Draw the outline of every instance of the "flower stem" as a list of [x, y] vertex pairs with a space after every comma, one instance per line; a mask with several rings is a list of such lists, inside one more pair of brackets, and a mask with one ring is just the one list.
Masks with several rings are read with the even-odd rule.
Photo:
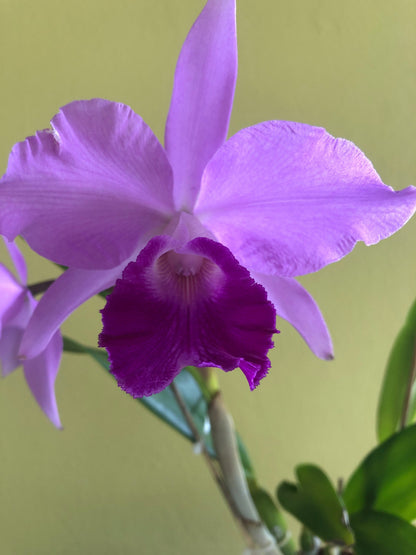
[[233, 420], [224, 403], [215, 373], [215, 369], [205, 368], [201, 372], [207, 386], [212, 394], [208, 407], [208, 414], [210, 419], [212, 439], [222, 473], [223, 479], [234, 505], [237, 509], [239, 517], [247, 535], [251, 538], [252, 553], [261, 553], [265, 555], [277, 555], [282, 554], [274, 538], [262, 522], [249, 491], [248, 485], [240, 459]]
[[224, 481], [222, 474], [218, 469], [215, 461], [211, 457], [203, 439], [200, 435], [192, 416], [187, 407], [176, 385], [172, 382], [170, 387], [181, 411], [194, 437], [194, 441], [199, 445], [203, 456], [210, 472], [230, 509], [233, 516], [248, 544], [252, 547], [251, 537], [247, 534], [245, 527], [242, 522], [237, 508]]

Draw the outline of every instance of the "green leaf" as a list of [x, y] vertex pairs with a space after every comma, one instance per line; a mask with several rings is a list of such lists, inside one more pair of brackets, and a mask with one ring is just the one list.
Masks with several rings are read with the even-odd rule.
[[377, 432], [380, 443], [386, 439], [400, 428], [400, 426], [409, 423], [413, 415], [410, 415], [409, 404], [414, 403], [415, 391], [413, 391], [413, 400], [411, 393], [413, 383], [415, 379], [415, 356], [416, 334], [416, 301], [410, 309], [405, 323], [394, 343], [390, 354], [385, 373], [379, 401], [377, 421]]
[[[203, 383], [199, 381], [200, 376], [193, 367], [187, 367], [176, 377], [174, 381], [196, 425], [200, 435], [203, 439], [211, 456], [216, 457], [209, 428], [209, 422], [207, 411], [208, 393]], [[178, 405], [170, 388], [167, 388], [161, 392], [152, 396], [138, 399], [136, 400], [189, 440], [194, 440], [193, 435]], [[96, 360], [110, 375], [108, 357], [105, 350], [87, 346], [67, 337], [64, 337], [64, 350], [68, 352], [87, 354]], [[255, 481], [255, 473], [246, 448], [239, 434], [236, 433], [240, 457], [248, 483]]]
[[327, 541], [336, 542], [342, 542], [348, 545], [352, 543], [354, 539], [352, 534], [346, 523], [346, 517], [345, 510], [340, 499], [326, 475], [319, 467], [312, 465], [300, 465], [295, 469], [299, 484], [284, 482], [278, 487], [277, 495], [281, 505], [316, 535]]
[[415, 421], [416, 417], [416, 381], [414, 381], [412, 386], [410, 394], [409, 406], [408, 415], [408, 423], [411, 423]]
[[387, 513], [372, 511], [362, 511], [351, 516], [351, 523], [356, 539], [355, 551], [356, 555], [415, 555], [416, 551], [416, 528], [407, 522], [393, 515]]
[[[209, 423], [207, 413], [207, 403], [195, 379], [187, 371], [183, 371], [175, 378], [174, 382], [178, 389], [187, 407], [190, 412], [198, 430], [206, 445], [211, 456], [215, 456], [212, 440], [209, 431]], [[193, 435], [182, 413], [170, 388], [167, 388], [161, 392], [152, 396], [137, 399], [136, 400], [188, 439], [193, 440]], [[109, 373], [109, 364], [106, 350], [86, 346], [68, 337], [64, 337], [64, 350], [70, 352], [89, 354], [93, 358]]]
[[310, 530], [303, 526], [300, 534], [299, 541], [302, 555], [316, 555], [321, 551], [319, 551], [321, 544], [321, 540], [313, 534]]
[[249, 455], [246, 447], [238, 431], [236, 431], [236, 437], [240, 460], [244, 469], [246, 478], [249, 485], [249, 487], [251, 483], [252, 485], [256, 484], [256, 477], [254, 468]]
[[109, 372], [109, 365], [108, 358], [107, 354], [105, 350], [86, 346], [81, 344], [78, 342], [65, 336], [63, 338], [63, 347], [64, 351], [82, 354], [89, 354], [93, 358], [104, 368]]
[[285, 521], [281, 512], [277, 507], [272, 498], [267, 491], [257, 486], [250, 489], [251, 495], [260, 517], [277, 541], [281, 551], [285, 555], [295, 555], [296, 551], [295, 544], [289, 535]]
[[371, 509], [388, 512], [409, 521], [416, 519], [416, 425], [412, 425], [395, 434], [386, 441], [378, 446], [365, 458], [352, 475], [345, 487], [343, 497], [350, 515], [365, 509]]

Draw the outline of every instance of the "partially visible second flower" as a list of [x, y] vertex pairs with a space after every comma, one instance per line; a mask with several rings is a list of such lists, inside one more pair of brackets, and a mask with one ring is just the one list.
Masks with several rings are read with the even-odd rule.
[[19, 360], [18, 353], [22, 337], [37, 304], [31, 293], [26, 286], [27, 274], [26, 264], [21, 253], [15, 244], [5, 242], [15, 267], [18, 278], [14, 276], [4, 265], [0, 264], [0, 364], [2, 375], [6, 376], [22, 364], [26, 381], [35, 399], [45, 414], [56, 427], [61, 428], [61, 424], [55, 396], [54, 386], [62, 354], [62, 338], [59, 331], [55, 332], [48, 344], [38, 355], [31, 359]]

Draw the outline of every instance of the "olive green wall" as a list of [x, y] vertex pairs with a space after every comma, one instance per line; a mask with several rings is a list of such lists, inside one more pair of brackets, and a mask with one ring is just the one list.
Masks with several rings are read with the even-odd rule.
[[[66, 355], [57, 382], [57, 395], [65, 431], [55, 431], [35, 405], [19, 370], [1, 383], [0, 551], [6, 555], [28, 555], [239, 554], [244, 545], [203, 464], [188, 444], [120, 390], [99, 368], [84, 358]], [[325, 126], [333, 135], [350, 138], [367, 153], [385, 182], [401, 189], [416, 180], [416, 5], [414, 0], [303, 0], [238, 0], [239, 75], [230, 132], [266, 119], [287, 119]], [[251, 394], [240, 372], [220, 376], [224, 390], [237, 424], [251, 452], [263, 484], [272, 489], [282, 478], [291, 478], [294, 465], [304, 461], [320, 463], [333, 479], [348, 475], [375, 440], [374, 419], [378, 392], [389, 347], [416, 293], [415, 220], [393, 238], [369, 249], [361, 245], [344, 260], [302, 280], [318, 301], [332, 331], [337, 359], [330, 363], [315, 359], [295, 332], [282, 321], [272, 356], [273, 368], [258, 390]], [[98, 96], [130, 104], [162, 139], [177, 54], [189, 28], [202, 6], [204, 0], [69, 0], [0, 0], [0, 123], [0, 169], [4, 171], [11, 144], [45, 126], [60, 106], [72, 100]], [[94, 344], [99, 327], [99, 303], [95, 298], [79, 310], [64, 326], [65, 333]], [[55, 274], [49, 262], [30, 256], [31, 282]]]

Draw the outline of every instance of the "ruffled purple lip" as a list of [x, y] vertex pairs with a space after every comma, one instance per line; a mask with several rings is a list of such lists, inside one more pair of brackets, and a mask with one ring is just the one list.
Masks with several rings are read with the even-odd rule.
[[108, 349], [112, 370], [121, 388], [135, 397], [154, 394], [164, 389], [185, 366], [217, 366], [228, 372], [240, 366], [253, 390], [271, 367], [266, 354], [273, 345], [271, 338], [275, 330], [276, 313], [262, 286], [254, 282], [245, 268], [241, 266], [226, 247], [210, 239], [198, 237], [174, 251], [172, 237], [153, 238], [134, 262], [129, 264], [118, 281], [102, 312], [103, 330], [99, 338], [99, 345]]

